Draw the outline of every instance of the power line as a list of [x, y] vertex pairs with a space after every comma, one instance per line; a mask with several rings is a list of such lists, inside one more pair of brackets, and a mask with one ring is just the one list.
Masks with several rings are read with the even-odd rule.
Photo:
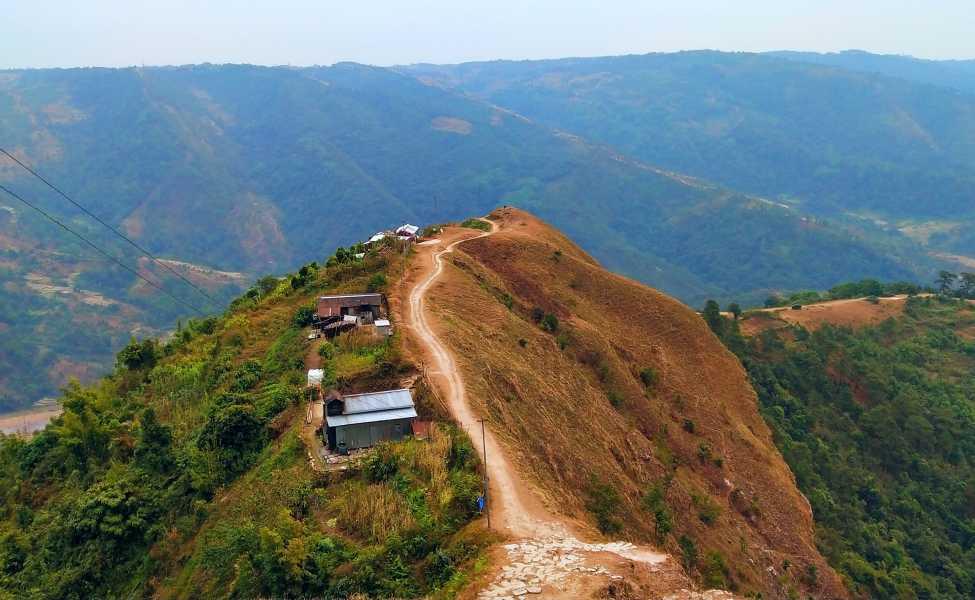
[[73, 199], [60, 189], [5, 149], [0, 147], [1, 152], [80, 210], [106, 228], [110, 230], [157, 264], [170, 272], [210, 301], [214, 307], [220, 307], [219, 302], [187, 278], [165, 263], [139, 244], [103, 220]]
[[0, 189], [21, 202], [39, 213], [63, 229], [67, 231], [94, 249], [99, 253], [159, 291], [165, 294], [178, 303], [196, 312], [202, 316], [206, 316], [204, 312], [191, 304], [182, 300], [160, 286], [107, 252], [85, 237], [42, 209], [1, 184]]

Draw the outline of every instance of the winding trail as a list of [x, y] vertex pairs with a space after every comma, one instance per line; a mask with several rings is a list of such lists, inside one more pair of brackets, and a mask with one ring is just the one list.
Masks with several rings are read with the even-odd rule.
[[467, 430], [479, 454], [483, 457], [486, 445], [488, 462], [489, 497], [492, 521], [498, 528], [515, 537], [534, 537], [540, 535], [557, 533], [551, 529], [552, 518], [545, 514], [538, 514], [539, 507], [533, 506], [531, 512], [523, 501], [513, 476], [514, 472], [492, 433], [486, 428], [483, 443], [480, 434], [480, 422], [473, 413], [467, 399], [466, 390], [461, 373], [456, 365], [452, 354], [441, 342], [430, 326], [424, 306], [425, 296], [444, 270], [444, 255], [451, 253], [458, 244], [494, 234], [497, 230], [497, 225], [491, 221], [483, 220], [491, 225], [491, 230], [478, 235], [453, 241], [444, 248], [433, 253], [433, 270], [414, 287], [409, 296], [409, 321], [420, 342], [429, 350], [434, 366], [427, 374], [440, 380], [449, 411], [461, 427]]
[[467, 430], [480, 456], [487, 449], [488, 500], [492, 526], [517, 542], [505, 544], [508, 562], [493, 581], [477, 595], [481, 598], [510, 598], [539, 594], [538, 598], [576, 597], [610, 581], [623, 579], [622, 571], [632, 578], [636, 563], [642, 565], [641, 579], [653, 578], [663, 568], [674, 580], [675, 562], [652, 548], [640, 547], [627, 542], [589, 543], [580, 541], [568, 522], [545, 509], [525, 484], [488, 427], [482, 443], [481, 425], [468, 400], [463, 378], [452, 353], [440, 340], [431, 326], [425, 304], [426, 296], [444, 271], [444, 257], [462, 243], [496, 234], [498, 225], [486, 219], [480, 219], [492, 226], [490, 231], [452, 241], [440, 249], [441, 241], [419, 244], [420, 260], [427, 260], [424, 250], [429, 250], [432, 261], [409, 293], [406, 321], [431, 360], [427, 374], [441, 389], [449, 411], [459, 425]]

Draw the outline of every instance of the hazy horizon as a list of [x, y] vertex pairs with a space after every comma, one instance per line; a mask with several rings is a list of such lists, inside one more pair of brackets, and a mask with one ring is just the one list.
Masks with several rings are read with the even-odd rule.
[[546, 0], [524, 3], [502, 0], [493, 3], [458, 5], [440, 0], [429, 0], [405, 6], [353, 5], [296, 0], [243, 8], [225, 0], [198, 5], [187, 0], [125, 4], [102, 0], [87, 2], [69, 0], [54, 13], [42, 5], [19, 3], [5, 9], [9, 33], [0, 39], [0, 68], [171, 66], [202, 63], [283, 66], [325, 65], [348, 61], [381, 66], [418, 63], [455, 63], [488, 60], [522, 60], [606, 56], [705, 49], [732, 52], [798, 51], [835, 52], [851, 49], [937, 60], [975, 58], [975, 13], [966, 1], [944, 0], [915, 7], [906, 2], [863, 1], [854, 5], [838, 0], [825, 0], [817, 3], [752, 0], [719, 7], [702, 0], [689, 0], [677, 6], [629, 2], [606, 4]]

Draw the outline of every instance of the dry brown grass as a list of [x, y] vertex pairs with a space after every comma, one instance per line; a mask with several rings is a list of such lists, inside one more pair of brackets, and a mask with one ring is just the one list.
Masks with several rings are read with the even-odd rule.
[[395, 534], [409, 529], [415, 525], [413, 516], [406, 502], [388, 483], [374, 484], [366, 484], [360, 481], [352, 481], [342, 487], [342, 493], [335, 495], [330, 504], [329, 513], [335, 514], [339, 525], [342, 529], [358, 538], [375, 542], [380, 542]]
[[[484, 415], [524, 477], [539, 484], [553, 510], [592, 523], [584, 508], [588, 483], [595, 475], [619, 490], [624, 502], [620, 514], [629, 536], [645, 541], [653, 539], [652, 518], [639, 507], [642, 493], [671, 470], [671, 456], [678, 462], [667, 499], [676, 516], [676, 534], [690, 534], [702, 549], [721, 551], [736, 568], [735, 578], [743, 588], [779, 595], [783, 586], [766, 569], [788, 559], [798, 574], [808, 565], [817, 565], [823, 593], [845, 597], [841, 583], [814, 547], [812, 516], [756, 407], [756, 397], [739, 362], [718, 341], [695, 312], [663, 294], [606, 271], [562, 235], [526, 213], [508, 208], [492, 215], [502, 228], [496, 235], [463, 243], [428, 297], [438, 335], [454, 352], [476, 411]], [[702, 489], [720, 508], [722, 517], [712, 524], [702, 523], [689, 493]], [[562, 349], [556, 336], [541, 329], [529, 317], [534, 306], [557, 316], [564, 334]], [[730, 494], [736, 489], [761, 507], [761, 518], [751, 522], [731, 506]], [[646, 390], [638, 375], [647, 366], [659, 375], [656, 385]], [[700, 444], [707, 443], [722, 465], [698, 459]], [[693, 434], [682, 427], [686, 419], [694, 423]], [[675, 534], [666, 546], [676, 554]], [[513, 300], [511, 310], [502, 301], [506, 294]]]

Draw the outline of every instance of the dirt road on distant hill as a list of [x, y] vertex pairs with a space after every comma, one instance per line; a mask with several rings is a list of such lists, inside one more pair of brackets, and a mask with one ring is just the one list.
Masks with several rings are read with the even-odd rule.
[[566, 520], [551, 513], [538, 501], [488, 427], [482, 444], [481, 426], [468, 401], [463, 377], [450, 351], [437, 336], [424, 302], [444, 270], [444, 257], [463, 242], [492, 235], [497, 231], [498, 225], [485, 219], [492, 231], [474, 234], [474, 230], [452, 228], [445, 231], [440, 240], [418, 245], [416, 262], [420, 271], [412, 279], [404, 312], [405, 322], [429, 359], [427, 374], [441, 390], [452, 416], [469, 434], [481, 457], [487, 446], [487, 468], [492, 526], [518, 542], [505, 545], [507, 562], [488, 585], [478, 593], [478, 598], [513, 598], [530, 594], [537, 598], [587, 597], [609, 585], [615, 585], [625, 580], [639, 589], [678, 593], [679, 598], [691, 598], [696, 596], [680, 594], [690, 584], [671, 558], [652, 549], [622, 542], [592, 544], [580, 541], [581, 534]]

